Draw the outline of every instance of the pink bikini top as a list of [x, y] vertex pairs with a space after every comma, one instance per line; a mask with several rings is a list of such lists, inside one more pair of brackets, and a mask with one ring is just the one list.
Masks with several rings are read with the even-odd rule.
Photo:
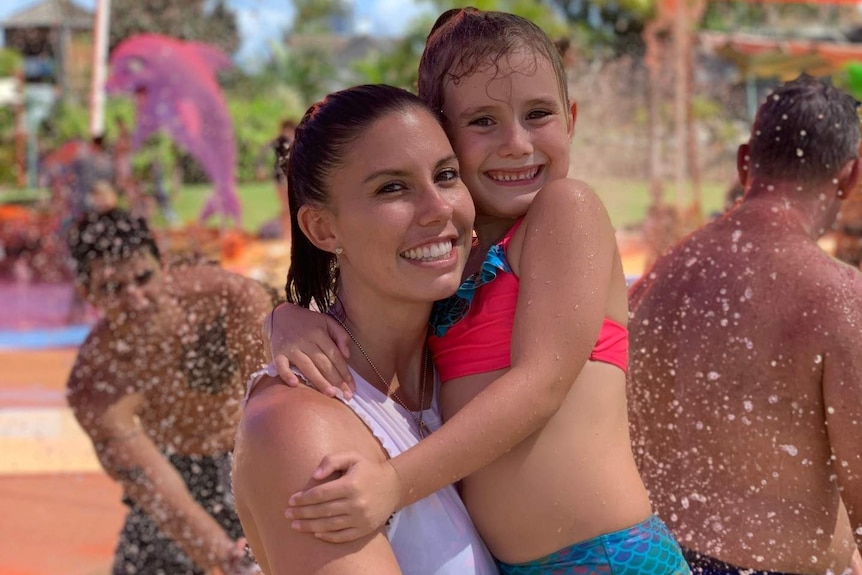
[[[506, 252], [509, 241], [522, 222], [522, 218], [515, 223], [501, 240], [489, 249], [480, 270], [462, 283], [455, 295], [436, 303], [431, 320], [431, 332], [428, 343], [442, 382], [465, 376], [507, 368], [511, 365], [510, 350], [513, 326], [520, 280], [512, 271], [507, 259]], [[605, 317], [598, 339], [589, 359], [614, 365], [626, 372], [628, 357], [628, 332], [626, 327]]]

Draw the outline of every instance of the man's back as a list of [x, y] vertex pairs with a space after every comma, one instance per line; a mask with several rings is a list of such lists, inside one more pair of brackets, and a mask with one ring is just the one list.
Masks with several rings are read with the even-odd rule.
[[[812, 239], [799, 232], [791, 216], [777, 215], [772, 208], [751, 201], [692, 235], [659, 261], [648, 276], [632, 288], [630, 407], [636, 457], [658, 513], [666, 520], [682, 545], [736, 565], [802, 573], [822, 572], [828, 567], [843, 569], [852, 550], [828, 552], [840, 503], [826, 422], [829, 408], [822, 385], [825, 366], [834, 359], [835, 345], [860, 347], [862, 334], [849, 341], [836, 340], [836, 334], [852, 329], [862, 296], [860, 276], [827, 256]], [[841, 312], [855, 303], [857, 312]]]

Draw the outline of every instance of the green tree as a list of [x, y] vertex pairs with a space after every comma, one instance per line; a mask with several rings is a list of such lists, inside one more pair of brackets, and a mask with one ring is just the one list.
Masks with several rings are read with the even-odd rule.
[[138, 33], [157, 33], [185, 40], [208, 42], [219, 47], [229, 54], [234, 53], [239, 44], [239, 39], [235, 15], [227, 6], [224, 0], [218, 0], [213, 4], [203, 0], [114, 0], [112, 4], [110, 28], [110, 49], [114, 48], [121, 40]]
[[509, 12], [530, 20], [541, 28], [552, 38], [557, 38], [568, 35], [569, 29], [565, 20], [559, 16], [553, 1], [548, 0], [427, 0], [441, 12], [451, 8], [460, 8], [472, 6], [481, 10]]
[[314, 33], [331, 32], [340, 19], [346, 21], [353, 17], [352, 9], [349, 3], [344, 0], [293, 0], [295, 15], [292, 30], [295, 33], [309, 34]]
[[608, 49], [617, 54], [642, 54], [645, 48], [642, 36], [646, 20], [651, 16], [654, 8], [654, 0], [542, 0], [542, 2], [550, 6], [563, 15], [567, 22], [586, 38], [586, 44], [594, 49]]
[[23, 57], [16, 51], [9, 48], [0, 48], [0, 78], [13, 76], [21, 70], [23, 65]]
[[419, 59], [424, 48], [425, 40], [433, 22], [427, 18], [420, 18], [409, 27], [404, 36], [395, 40], [386, 50], [354, 62], [351, 67], [357, 84], [364, 83], [383, 83], [403, 88], [415, 92], [417, 87]]

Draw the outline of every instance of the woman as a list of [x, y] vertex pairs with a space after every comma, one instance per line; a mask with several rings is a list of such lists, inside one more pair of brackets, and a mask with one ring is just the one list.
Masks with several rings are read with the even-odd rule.
[[321, 483], [308, 479], [324, 455], [346, 447], [379, 464], [415, 445], [426, 431], [441, 425], [436, 405], [437, 379], [426, 348], [427, 320], [433, 301], [450, 296], [457, 288], [469, 251], [474, 210], [459, 176], [457, 160], [437, 119], [414, 94], [386, 86], [363, 86], [337, 92], [310, 108], [297, 129], [288, 169], [293, 256], [286, 289], [291, 302], [330, 313], [351, 335], [353, 346], [350, 367], [358, 388], [352, 398], [335, 401], [305, 387], [289, 388], [279, 383], [273, 368], [253, 377], [235, 449], [234, 490], [243, 527], [257, 560], [266, 574], [398, 573], [430, 575], [491, 574], [497, 571], [453, 487], [447, 487], [392, 515], [386, 525], [345, 545], [336, 545], [292, 529], [281, 513], [291, 493]]

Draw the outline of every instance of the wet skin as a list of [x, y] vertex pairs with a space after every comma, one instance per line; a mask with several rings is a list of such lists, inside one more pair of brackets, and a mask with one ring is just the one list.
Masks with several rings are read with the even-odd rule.
[[629, 398], [636, 458], [657, 510], [683, 545], [742, 567], [802, 573], [842, 572], [856, 546], [839, 500], [842, 488], [850, 508], [860, 498], [859, 374], [860, 370], [862, 275], [830, 258], [816, 245], [817, 232], [805, 233], [798, 212], [769, 201], [746, 200], [681, 243], [631, 289], [631, 350]]

